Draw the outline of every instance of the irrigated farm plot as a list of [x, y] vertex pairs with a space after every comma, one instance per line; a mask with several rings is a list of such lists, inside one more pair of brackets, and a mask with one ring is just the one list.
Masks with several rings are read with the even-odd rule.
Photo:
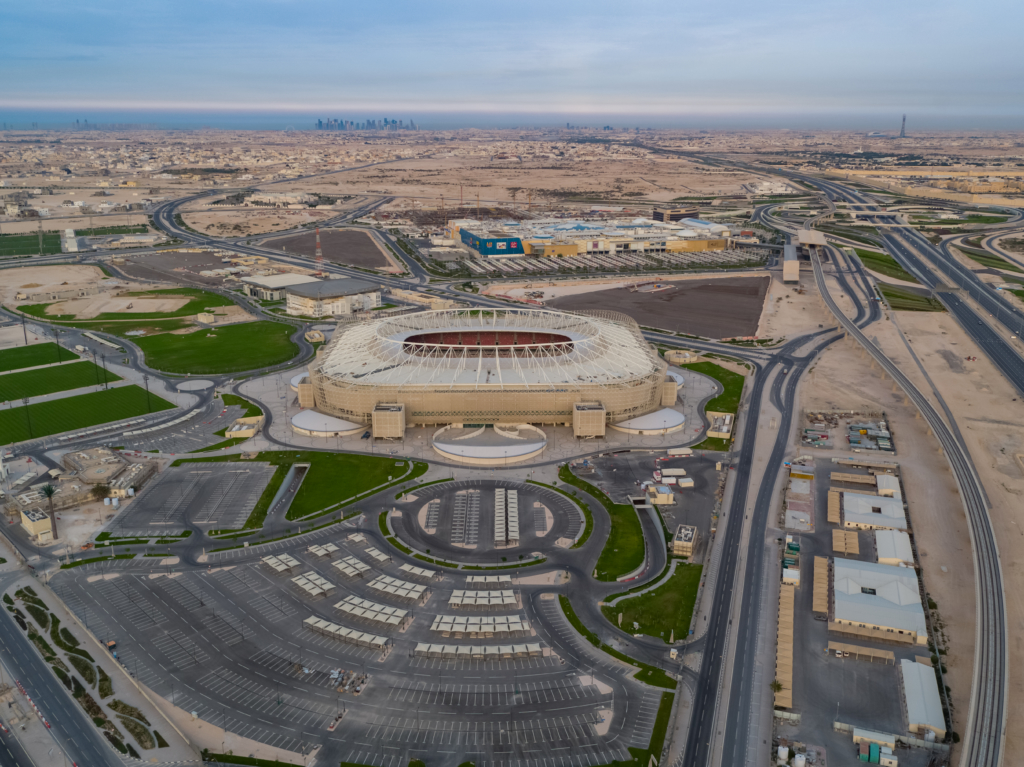
[[756, 333], [770, 278], [766, 276], [672, 282], [669, 289], [659, 292], [631, 292], [622, 288], [577, 294], [554, 299], [546, 303], [553, 309], [570, 311], [589, 310], [612, 310], [622, 312], [634, 318], [640, 325], [714, 338], [724, 338], [752, 335]]

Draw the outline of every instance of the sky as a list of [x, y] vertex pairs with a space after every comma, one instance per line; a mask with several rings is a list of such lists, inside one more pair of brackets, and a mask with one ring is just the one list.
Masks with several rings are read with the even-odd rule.
[[741, 122], [776, 127], [871, 127], [881, 119], [887, 127], [905, 111], [916, 125], [1024, 129], [1024, 58], [1021, 54], [1024, 3], [1007, 1], [873, 0], [814, 2], [731, 0], [706, 1], [515, 0], [501, 3], [457, 0], [366, 2], [359, 0], [195, 0], [116, 2], [93, 0], [0, 0], [0, 118], [52, 115], [163, 121], [173, 114], [213, 122], [252, 118], [307, 121], [322, 117], [474, 121], [485, 127], [561, 122], [691, 126]]

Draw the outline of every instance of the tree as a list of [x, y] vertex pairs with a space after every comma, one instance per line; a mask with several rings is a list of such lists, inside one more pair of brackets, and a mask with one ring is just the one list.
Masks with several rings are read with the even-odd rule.
[[97, 501], [100, 501], [107, 497], [109, 493], [109, 487], [103, 484], [99, 484], [92, 487], [91, 492], [92, 497]]
[[782, 691], [783, 687], [782, 683], [776, 679], [770, 683], [770, 687], [773, 692], [777, 693]]
[[47, 498], [49, 506], [49, 514], [51, 529], [51, 536], [53, 540], [57, 540], [58, 536], [56, 521], [52, 498], [56, 492], [56, 488], [51, 484], [47, 483], [40, 490], [43, 496]]

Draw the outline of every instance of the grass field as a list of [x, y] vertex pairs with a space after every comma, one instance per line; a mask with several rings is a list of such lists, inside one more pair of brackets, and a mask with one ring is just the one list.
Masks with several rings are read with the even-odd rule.
[[723, 385], [723, 392], [708, 402], [706, 406], [707, 411], [736, 414], [742, 394], [745, 377], [741, 374], [730, 371], [717, 364], [706, 362], [684, 363], [678, 367], [690, 369], [715, 379]]
[[62, 360], [79, 359], [79, 355], [63, 348], [58, 349], [58, 344], [51, 342], [13, 348], [0, 351], [0, 373], [30, 367], [55, 363]]
[[81, 361], [59, 366], [0, 375], [0, 402], [38, 396], [90, 386], [99, 385], [105, 379], [109, 382], [121, 380], [119, 376], [105, 370], [89, 361]]
[[245, 408], [245, 411], [241, 417], [255, 417], [263, 414], [262, 408], [239, 396], [228, 393], [222, 394], [222, 400], [225, 407], [232, 405], [236, 405]]
[[288, 338], [294, 331], [294, 326], [270, 321], [260, 321], [220, 327], [210, 331], [203, 330], [183, 335], [163, 334], [136, 338], [135, 342], [145, 353], [147, 364], [155, 369], [172, 373], [188, 373], [201, 375], [238, 372], [271, 366], [287, 361], [299, 353], [299, 347]]
[[878, 283], [878, 289], [894, 311], [914, 311], [937, 312], [946, 311], [941, 303], [930, 296], [924, 296], [903, 288]]
[[865, 267], [875, 272], [897, 279], [913, 283], [918, 283], [917, 279], [903, 268], [893, 257], [887, 254], [857, 248], [856, 253]]
[[[27, 412], [25, 406], [0, 410], [0, 431], [6, 444], [68, 431], [82, 429], [101, 424], [174, 408], [174, 405], [153, 394], [149, 395], [150, 410], [147, 410], [147, 395], [144, 389], [133, 385], [28, 405]], [[28, 427], [31, 421], [31, 435]]]
[[1016, 272], [1022, 272], [1020, 268], [1001, 257], [983, 250], [978, 250], [962, 247], [958, 248], [965, 256], [985, 267]]
[[[273, 498], [280, 486], [289, 467], [294, 463], [311, 463], [310, 468], [287, 514], [287, 519], [298, 519], [337, 505], [346, 500], [388, 482], [389, 475], [395, 483], [409, 470], [409, 462], [388, 457], [318, 452], [271, 451], [259, 453], [255, 460], [272, 463], [278, 468], [246, 523], [245, 528], [261, 527]], [[195, 462], [233, 462], [241, 460], [238, 454], [175, 461], [174, 465]], [[425, 473], [428, 464], [416, 462], [407, 480]]]
[[[40, 254], [38, 234], [2, 234], [0, 238], [0, 256], [34, 255]], [[43, 247], [41, 254], [45, 255], [61, 253], [60, 234], [43, 232]]]
[[97, 236], [121, 234], [144, 234], [149, 231], [147, 225], [138, 225], [126, 226], [116, 226], [76, 229], [75, 232], [76, 236]]
[[[702, 565], [679, 564], [668, 582], [654, 590], [619, 602], [613, 605], [602, 607], [603, 614], [613, 624], [618, 625], [618, 614], [622, 613], [622, 628], [630, 633], [639, 632], [668, 642], [674, 633], [675, 642], [687, 637], [694, 608], [702, 571]], [[633, 622], [639, 623], [639, 629], [634, 629]]]
[[608, 539], [596, 565], [596, 579], [600, 581], [612, 581], [637, 569], [644, 561], [644, 539], [642, 527], [636, 511], [630, 504], [614, 504], [602, 491], [572, 474], [568, 466], [564, 465], [559, 470], [559, 479], [588, 493], [600, 501], [610, 516], [611, 528]]
[[[191, 316], [207, 309], [235, 305], [231, 299], [212, 292], [189, 288], [176, 288], [172, 289], [133, 292], [124, 295], [142, 298], [171, 296], [189, 298], [188, 302], [177, 310], [165, 312], [112, 312], [100, 313], [94, 317], [78, 321], [89, 323], [116, 321], [164, 320]], [[76, 318], [72, 315], [48, 315], [45, 310], [53, 304], [30, 304], [19, 307], [20, 310], [32, 316], [46, 319], [59, 318], [66, 322]]]

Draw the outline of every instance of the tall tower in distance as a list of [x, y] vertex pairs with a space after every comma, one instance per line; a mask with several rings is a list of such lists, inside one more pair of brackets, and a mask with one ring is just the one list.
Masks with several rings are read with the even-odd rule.
[[906, 116], [904, 113], [902, 120], [901, 130], [900, 131], [899, 138], [906, 138], [905, 128], [906, 124]]

